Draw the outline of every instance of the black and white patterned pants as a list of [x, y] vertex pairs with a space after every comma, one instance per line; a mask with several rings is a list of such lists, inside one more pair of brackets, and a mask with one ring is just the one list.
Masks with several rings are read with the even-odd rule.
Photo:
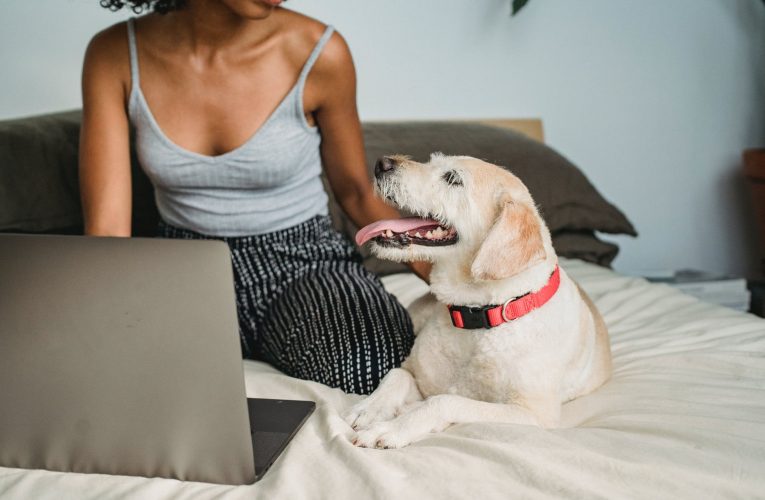
[[354, 393], [367, 394], [372, 392], [389, 370], [400, 365], [411, 349], [414, 339], [411, 321], [404, 307], [384, 289], [378, 278], [362, 266], [360, 255], [348, 240], [333, 229], [329, 217], [319, 216], [291, 228], [261, 235], [242, 237], [211, 237], [160, 222], [159, 233], [161, 237], [191, 239], [218, 239], [226, 242], [231, 250], [242, 351], [245, 357], [266, 361], [290, 376], [316, 381]]

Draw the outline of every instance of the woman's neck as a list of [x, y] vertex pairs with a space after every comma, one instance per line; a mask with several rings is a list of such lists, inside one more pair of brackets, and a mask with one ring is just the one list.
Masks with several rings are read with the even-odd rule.
[[236, 12], [219, 0], [189, 0], [186, 8], [177, 11], [172, 13], [178, 34], [194, 53], [202, 54], [211, 52], [217, 52], [222, 49], [236, 49], [240, 47], [251, 47], [269, 37], [275, 29], [275, 20], [270, 10], [263, 9], [264, 17], [246, 17]]

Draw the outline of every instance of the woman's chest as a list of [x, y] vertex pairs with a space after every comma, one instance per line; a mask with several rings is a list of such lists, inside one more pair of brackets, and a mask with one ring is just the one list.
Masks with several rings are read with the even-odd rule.
[[199, 69], [187, 65], [171, 64], [164, 68], [159, 65], [146, 64], [141, 76], [140, 90], [149, 109], [159, 127], [169, 140], [184, 149], [206, 156], [219, 156], [239, 148], [265, 128], [274, 117], [289, 108], [289, 118], [301, 120], [304, 113], [300, 95], [295, 87], [296, 79], [295, 70], [287, 65], [280, 69], [279, 61], [274, 61], [272, 70], [268, 71], [260, 65], [250, 68], [240, 66]]

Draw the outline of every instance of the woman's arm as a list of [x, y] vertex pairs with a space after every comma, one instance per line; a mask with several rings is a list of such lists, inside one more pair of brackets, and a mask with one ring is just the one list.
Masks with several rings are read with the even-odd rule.
[[[318, 97], [318, 105], [314, 114], [322, 136], [321, 154], [330, 186], [339, 204], [357, 226], [362, 227], [377, 220], [401, 217], [397, 211], [376, 196], [367, 173], [362, 132], [356, 105], [356, 82], [355, 71], [350, 52], [343, 38], [337, 32], [331, 38], [317, 62], [309, 79]], [[430, 263], [416, 262], [409, 264], [413, 271], [424, 280], [429, 281]]]
[[118, 25], [96, 35], [91, 41], [86, 52], [83, 66], [82, 81], [83, 114], [80, 136], [79, 161], [79, 178], [84, 220], [85, 234], [107, 236], [131, 236], [131, 182], [129, 140], [129, 125], [126, 109], [127, 84], [130, 80], [129, 71], [127, 39], [123, 25]]

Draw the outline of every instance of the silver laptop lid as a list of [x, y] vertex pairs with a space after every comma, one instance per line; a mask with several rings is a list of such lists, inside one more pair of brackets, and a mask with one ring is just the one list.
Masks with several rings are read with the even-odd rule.
[[153, 476], [229, 484], [253, 483], [255, 479], [229, 250], [224, 242], [60, 236], [0, 235], [0, 466], [79, 472]]

